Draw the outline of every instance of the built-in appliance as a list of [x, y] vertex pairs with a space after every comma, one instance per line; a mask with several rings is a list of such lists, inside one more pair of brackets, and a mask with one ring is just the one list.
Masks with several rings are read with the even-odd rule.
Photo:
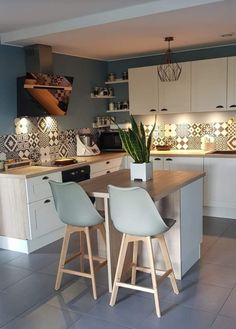
[[71, 77], [53, 74], [53, 62], [52, 49], [50, 46], [42, 45], [34, 45], [30, 46], [24, 47], [25, 55], [26, 75], [17, 79], [17, 117], [28, 116], [64, 116], [67, 112], [70, 97], [72, 89], [73, 78]]
[[70, 169], [62, 171], [62, 182], [67, 182], [71, 181], [75, 182], [79, 182], [90, 178], [90, 168], [89, 164], [84, 166], [73, 169]]
[[99, 138], [99, 146], [102, 151], [123, 151], [122, 146], [122, 144], [119, 133], [118, 131], [108, 131], [104, 132], [101, 132]]
[[100, 151], [97, 145], [92, 141], [91, 136], [89, 138], [85, 138], [85, 135], [76, 135], [77, 147], [77, 156], [91, 156], [100, 154]]

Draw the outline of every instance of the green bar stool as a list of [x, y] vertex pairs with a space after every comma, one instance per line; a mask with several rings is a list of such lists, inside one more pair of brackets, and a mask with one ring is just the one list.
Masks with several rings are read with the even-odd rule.
[[[161, 313], [160, 308], [158, 292], [158, 285], [164, 278], [169, 277], [173, 289], [176, 294], [179, 293], [170, 258], [164, 237], [164, 233], [168, 231], [175, 222], [174, 220], [169, 220], [167, 225], [161, 217], [153, 201], [147, 191], [139, 187], [125, 188], [121, 188], [110, 185], [108, 186], [109, 194], [109, 201], [111, 218], [116, 229], [123, 234], [116, 270], [110, 304], [113, 307], [117, 298], [118, 288], [121, 287], [143, 291], [154, 294], [154, 300], [157, 317], [161, 317]], [[133, 253], [131, 279], [131, 284], [125, 282], [121, 282], [121, 278], [128, 245], [129, 242], [133, 243]], [[154, 260], [152, 242], [153, 238], [158, 240], [166, 269], [164, 270], [156, 270], [154, 266]], [[142, 267], [137, 265], [138, 253], [138, 244], [142, 240], [147, 248], [150, 264], [150, 268]], [[136, 285], [136, 271], [142, 271], [151, 274], [152, 284], [153, 288], [148, 288]], [[163, 273], [158, 281], [156, 277], [157, 271]]]
[[[94, 207], [88, 196], [79, 184], [72, 182], [61, 183], [53, 181], [49, 181], [58, 215], [61, 221], [65, 223], [66, 227], [62, 247], [58, 269], [55, 287], [56, 290], [60, 289], [63, 273], [90, 278], [92, 282], [93, 298], [97, 299], [96, 285], [95, 280], [95, 272], [107, 263], [106, 259], [104, 258], [92, 255], [90, 236], [90, 231], [97, 229], [99, 230], [104, 241], [106, 244], [105, 235], [104, 220]], [[80, 251], [66, 259], [70, 239], [70, 235], [76, 232], [80, 234]], [[80, 258], [80, 271], [71, 270], [66, 268], [64, 265], [78, 257]], [[89, 259], [90, 273], [84, 272], [84, 259]], [[84, 247], [84, 237], [86, 238], [88, 254], [85, 254]], [[98, 265], [95, 269], [93, 260], [98, 262]]]

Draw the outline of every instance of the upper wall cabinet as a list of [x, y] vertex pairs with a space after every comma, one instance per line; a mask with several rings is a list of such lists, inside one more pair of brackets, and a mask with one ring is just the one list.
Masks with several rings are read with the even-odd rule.
[[226, 109], [226, 97], [227, 75], [227, 58], [220, 58], [218, 59], [214, 59], [195, 61], [192, 62], [192, 105], [191, 103], [192, 112], [196, 112], [221, 111]]
[[180, 76], [177, 81], [169, 82], [163, 82], [159, 81], [159, 112], [164, 113], [173, 113], [190, 112], [191, 103], [191, 99], [190, 95], [191, 91], [191, 62], [187, 62], [185, 63], [181, 63], [182, 67], [182, 71]]
[[150, 66], [148, 67], [133, 68], [128, 70], [129, 82], [129, 92], [130, 112], [135, 115], [142, 114], [150, 114], [150, 110], [158, 110], [158, 83], [157, 66]]
[[229, 57], [228, 60], [228, 79], [227, 98], [227, 109], [232, 110], [236, 110], [236, 57]]

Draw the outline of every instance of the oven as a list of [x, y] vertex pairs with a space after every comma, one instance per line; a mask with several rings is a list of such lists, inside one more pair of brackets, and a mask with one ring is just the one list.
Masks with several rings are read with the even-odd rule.
[[70, 169], [62, 171], [62, 182], [70, 182], [68, 181], [78, 182], [83, 181], [90, 178], [90, 166], [88, 165], [84, 165], [86, 166], [77, 167], [79, 168]]

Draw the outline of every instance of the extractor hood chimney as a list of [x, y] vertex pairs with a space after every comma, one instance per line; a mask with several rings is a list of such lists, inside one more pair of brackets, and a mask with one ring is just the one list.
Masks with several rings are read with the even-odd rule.
[[41, 73], [53, 74], [53, 64], [52, 47], [50, 46], [39, 44], [35, 44], [28, 46], [24, 47], [25, 54], [25, 58], [26, 72]]

